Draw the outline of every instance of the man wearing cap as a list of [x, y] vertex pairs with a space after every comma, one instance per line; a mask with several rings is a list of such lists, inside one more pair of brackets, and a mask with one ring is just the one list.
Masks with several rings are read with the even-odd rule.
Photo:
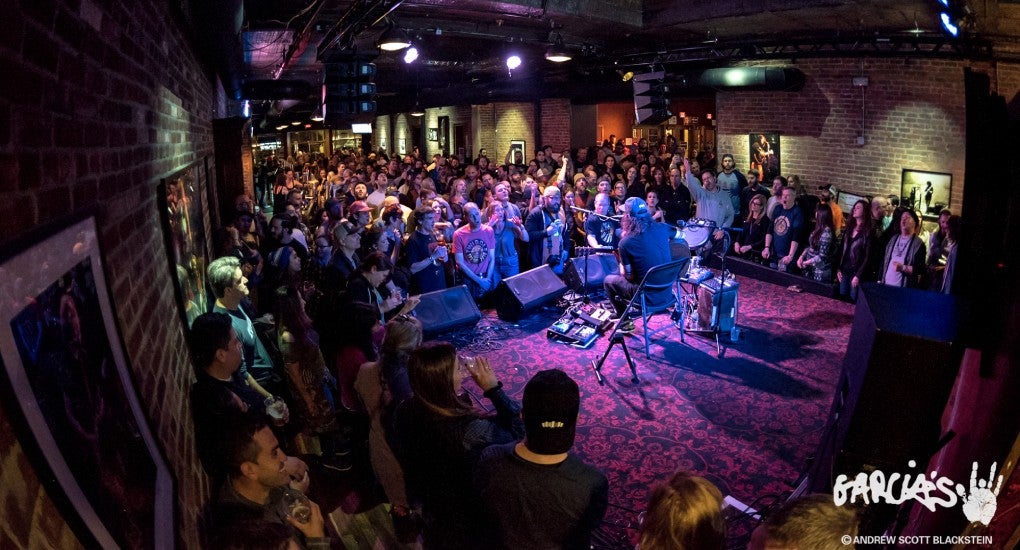
[[837, 191], [836, 187], [831, 184], [819, 185], [819, 197], [820, 203], [829, 207], [832, 213], [833, 221], [835, 232], [835, 236], [841, 235], [844, 227], [844, 215], [841, 208], [835, 201], [835, 195]]
[[502, 445], [493, 445], [483, 451], [474, 478], [484, 511], [491, 522], [500, 547], [509, 549], [524, 548], [590, 548], [590, 534], [601, 522], [608, 505], [608, 482], [606, 476], [570, 453], [574, 440], [579, 407], [579, 392], [577, 384], [561, 370], [551, 369], [538, 372], [528, 383], [524, 389], [522, 414], [527, 435], [523, 441]]
[[[603, 282], [607, 296], [616, 310], [616, 317], [621, 317], [629, 301], [636, 293], [646, 273], [654, 267], [671, 261], [670, 241], [672, 236], [669, 226], [653, 222], [646, 203], [641, 198], [631, 197], [624, 202], [621, 224], [624, 236], [619, 245], [619, 274], [608, 275]], [[633, 331], [633, 323], [626, 319], [621, 319], [621, 331], [626, 332]], [[654, 302], [661, 297], [655, 296]]]
[[371, 220], [371, 209], [363, 200], [357, 200], [352, 202], [348, 209], [348, 220], [355, 224], [357, 227], [359, 232], [363, 232], [367, 227]]

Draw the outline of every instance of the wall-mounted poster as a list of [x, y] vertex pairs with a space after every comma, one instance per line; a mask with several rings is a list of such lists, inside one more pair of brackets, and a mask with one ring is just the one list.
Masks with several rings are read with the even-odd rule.
[[162, 181], [157, 190], [157, 197], [160, 208], [165, 242], [170, 263], [171, 276], [175, 283], [175, 291], [182, 318], [187, 328], [199, 314], [208, 311], [208, 297], [205, 284], [205, 272], [208, 261], [207, 247], [208, 239], [203, 213], [203, 195], [200, 188], [202, 182], [196, 177], [201, 169], [197, 164], [186, 168]]
[[780, 158], [780, 137], [778, 131], [769, 133], [749, 133], [749, 147], [750, 169], [758, 172], [760, 181], [770, 185], [776, 176], [781, 175]]
[[174, 483], [164, 457], [152, 435], [129, 369], [116, 322], [98, 243], [94, 216], [36, 236], [0, 259], [0, 349], [0, 397], [41, 482], [85, 548], [175, 548]]
[[427, 128], [427, 141], [439, 141], [439, 128]]
[[398, 138], [398, 148], [397, 152], [402, 155], [406, 154], [407, 153], [406, 146], [406, 138]]
[[923, 217], [937, 217], [940, 211], [950, 206], [952, 175], [948, 173], [929, 172], [903, 168], [902, 173], [900, 199], [901, 205], [910, 207]]

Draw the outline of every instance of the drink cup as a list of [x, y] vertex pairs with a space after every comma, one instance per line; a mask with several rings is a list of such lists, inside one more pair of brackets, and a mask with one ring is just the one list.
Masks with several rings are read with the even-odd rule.
[[270, 396], [264, 402], [267, 413], [277, 426], [281, 426], [286, 423], [287, 409], [286, 403], [280, 397]]
[[280, 505], [281, 512], [286, 516], [292, 517], [297, 521], [301, 523], [308, 523], [311, 519], [312, 511], [310, 501], [304, 494], [298, 491], [288, 489], [281, 500]]

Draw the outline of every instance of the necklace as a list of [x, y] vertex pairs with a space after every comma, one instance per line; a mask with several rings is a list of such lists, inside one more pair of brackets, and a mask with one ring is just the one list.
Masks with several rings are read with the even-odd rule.
[[909, 246], [910, 240], [909, 238], [904, 240], [902, 236], [898, 236], [895, 246], [895, 251], [896, 255], [901, 255], [905, 253], [908, 246]]

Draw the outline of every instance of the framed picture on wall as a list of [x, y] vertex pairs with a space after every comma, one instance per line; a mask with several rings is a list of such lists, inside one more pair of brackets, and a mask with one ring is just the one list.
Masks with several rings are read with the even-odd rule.
[[438, 128], [427, 128], [427, 141], [438, 141], [439, 137], [439, 132]]
[[523, 165], [527, 162], [526, 157], [526, 151], [525, 147], [526, 143], [524, 140], [511, 140], [509, 149], [511, 164]]
[[172, 279], [175, 284], [175, 292], [182, 320], [187, 330], [195, 318], [209, 309], [209, 297], [205, 286], [206, 269], [208, 262], [207, 244], [209, 240], [206, 228], [201, 188], [204, 178], [198, 177], [202, 168], [197, 164], [186, 168], [162, 180], [157, 189], [157, 196]]
[[406, 138], [398, 138], [398, 153], [402, 155], [406, 154], [407, 153], [406, 148]]
[[902, 173], [900, 199], [900, 205], [909, 206], [924, 217], [937, 217], [941, 210], [950, 207], [952, 174], [946, 173], [930, 172], [903, 168]]
[[4, 324], [0, 325], [0, 398], [35, 471], [64, 518], [86, 548], [175, 548], [174, 484], [165, 459], [152, 434], [127, 363], [99, 248], [95, 219], [91, 216], [36, 233], [0, 257], [0, 315]]
[[754, 132], [749, 134], [749, 149], [750, 169], [759, 172], [759, 180], [770, 185], [777, 175], [781, 175], [780, 160], [780, 137], [778, 132]]
[[850, 217], [852, 214], [852, 210], [854, 205], [857, 201], [867, 198], [862, 195], [842, 190], [839, 190], [836, 197], [837, 203], [841, 208], [845, 216]]

